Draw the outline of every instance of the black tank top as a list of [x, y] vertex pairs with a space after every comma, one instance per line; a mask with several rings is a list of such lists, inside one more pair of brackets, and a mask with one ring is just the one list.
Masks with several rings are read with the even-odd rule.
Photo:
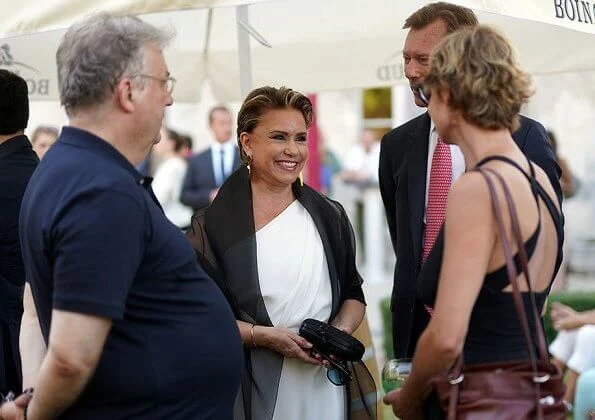
[[[464, 348], [464, 359], [466, 364], [519, 360], [528, 358], [527, 348], [511, 293], [502, 291], [510, 284], [505, 266], [485, 275], [483, 284], [473, 309]], [[533, 257], [541, 229], [541, 208], [538, 202], [543, 201], [553, 221], [557, 232], [558, 246], [555, 268], [547, 288], [543, 291], [535, 293], [538, 310], [542, 310], [553, 281], [562, 261], [562, 246], [564, 237], [563, 224], [563, 217], [548, 194], [536, 179], [533, 166], [529, 163], [530, 174], [526, 173], [515, 161], [503, 156], [490, 156], [479, 162], [477, 168], [490, 161], [497, 160], [510, 164], [520, 171], [530, 184], [539, 211], [538, 224], [534, 232], [524, 244], [529, 260]], [[442, 260], [444, 241], [444, 233], [442, 228], [431, 252], [418, 277], [418, 299], [424, 304], [433, 306]], [[522, 292], [525, 309], [530, 313], [530, 295]], [[532, 334], [536, 331], [532, 317], [529, 317], [529, 323]], [[521, 269], [517, 254], [514, 258], [518, 273]]]

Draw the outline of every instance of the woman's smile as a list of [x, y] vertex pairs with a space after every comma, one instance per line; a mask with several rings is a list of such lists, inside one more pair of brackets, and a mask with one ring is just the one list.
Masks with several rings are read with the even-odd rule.
[[282, 169], [291, 172], [295, 171], [299, 166], [299, 162], [295, 161], [287, 160], [278, 160], [274, 163]]

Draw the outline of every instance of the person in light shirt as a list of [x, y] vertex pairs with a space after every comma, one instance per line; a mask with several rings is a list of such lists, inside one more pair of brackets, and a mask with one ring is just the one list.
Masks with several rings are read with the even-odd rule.
[[373, 130], [367, 129], [362, 132], [360, 142], [354, 145], [348, 149], [344, 163], [344, 169], [340, 174], [341, 179], [346, 182], [366, 185], [378, 183], [378, 169], [380, 150], [380, 143]]
[[179, 134], [172, 130], [168, 129], [163, 129], [161, 141], [154, 147], [153, 151], [163, 159], [157, 170], [152, 184], [153, 190], [164, 211], [167, 218], [177, 226], [183, 229], [189, 227], [193, 209], [180, 203], [180, 198], [182, 186], [187, 169], [187, 162], [185, 156], [186, 149], [184, 140]]

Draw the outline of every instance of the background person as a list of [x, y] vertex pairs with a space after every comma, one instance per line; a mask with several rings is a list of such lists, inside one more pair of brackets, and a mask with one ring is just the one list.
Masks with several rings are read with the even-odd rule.
[[[471, 167], [456, 144], [447, 144], [440, 140], [433, 120], [425, 113], [388, 132], [381, 141], [379, 175], [380, 189], [396, 259], [393, 290], [391, 300], [393, 339], [395, 357], [411, 357], [420, 335], [427, 325], [430, 318], [429, 310], [417, 299], [416, 280], [432, 248], [445, 216], [447, 191], [450, 187], [466, 169]], [[424, 6], [407, 18], [403, 27], [408, 30], [403, 51], [405, 74], [409, 81], [416, 105], [426, 107], [415, 91], [424, 80], [429, 71], [430, 54], [442, 38], [460, 28], [478, 25], [477, 16], [469, 9], [443, 2], [438, 2]], [[545, 171], [555, 190], [560, 203], [562, 198], [559, 182], [560, 171], [546, 137], [544, 128], [537, 122], [521, 115], [520, 126], [513, 134], [513, 138], [522, 152]]]
[[48, 150], [55, 142], [59, 135], [59, 131], [57, 128], [48, 126], [38, 126], [34, 131], [31, 138], [31, 142], [34, 150], [37, 154], [40, 160], [45, 154]]
[[[529, 76], [520, 69], [514, 49], [503, 35], [490, 27], [480, 26], [460, 30], [444, 38], [435, 49], [430, 60], [430, 70], [424, 81], [424, 91], [429, 99], [429, 113], [440, 137], [445, 143], [458, 145], [469, 168], [486, 168], [500, 175], [508, 188], [518, 213], [521, 236], [529, 259], [528, 264], [538, 311], [542, 310], [561, 259], [563, 236], [563, 222], [554, 188], [543, 170], [528, 160], [510, 134], [519, 127], [519, 110], [532, 94]], [[411, 374], [400, 391], [387, 394], [385, 401], [392, 404], [394, 413], [401, 418], [415, 418], [423, 412], [424, 419], [442, 418], [443, 414], [434, 398], [425, 399], [431, 391], [428, 382], [432, 376], [447, 373], [462, 352], [465, 365], [529, 360], [527, 346], [511, 293], [511, 287], [489, 190], [483, 175], [471, 169], [463, 174], [449, 192], [445, 223], [438, 234], [437, 245], [431, 251], [418, 279], [421, 303], [434, 308], [434, 315], [417, 343]], [[500, 197], [499, 204], [506, 224], [509, 212], [502, 187], [494, 175], [490, 174]], [[530, 316], [529, 327], [535, 348], [537, 329]], [[527, 286], [522, 273], [518, 275], [521, 292], [527, 293]], [[527, 313], [531, 313], [531, 301], [525, 293], [524, 305]], [[506, 225], [506, 238], [512, 238], [511, 227]]]
[[192, 209], [182, 204], [180, 198], [182, 186], [187, 169], [187, 162], [185, 157], [186, 149], [185, 142], [179, 134], [174, 131], [169, 129], [164, 129], [162, 136], [161, 141], [153, 147], [153, 152], [160, 157], [162, 161], [157, 170], [152, 184], [153, 190], [168, 219], [177, 226], [183, 229], [187, 228], [190, 224], [190, 220], [192, 216]]
[[181, 149], [181, 154], [185, 159], [189, 159], [193, 154], [192, 150], [193, 144], [193, 142], [192, 137], [186, 134], [179, 134], [179, 137], [182, 144]]
[[[565, 199], [573, 197], [576, 193], [580, 186], [580, 181], [574, 176], [566, 159], [562, 157], [558, 154], [558, 145], [557, 138], [551, 130], [547, 131], [548, 140], [552, 148], [555, 157], [561, 169], [560, 183], [563, 195]], [[569, 243], [568, 230], [565, 228], [565, 240], [563, 252], [564, 257], [560, 268], [552, 286], [552, 292], [563, 292], [568, 286], [568, 265], [570, 248]]]
[[215, 140], [208, 149], [188, 159], [188, 169], [183, 184], [181, 198], [182, 203], [196, 210], [206, 207], [211, 203], [217, 194], [218, 190], [230, 174], [240, 166], [240, 158], [236, 144], [232, 138], [232, 119], [230, 111], [226, 107], [218, 106], [211, 109], [209, 113], [209, 126], [213, 133]]
[[22, 258], [19, 236], [19, 211], [25, 190], [31, 176], [39, 161], [24, 131], [29, 120], [29, 105], [27, 84], [21, 77], [4, 69], [0, 69], [0, 393], [5, 395], [10, 391], [18, 394], [21, 390], [21, 372], [18, 342], [20, 323], [23, 312], [23, 293], [25, 281], [25, 270]]
[[239, 112], [237, 133], [241, 156], [245, 166], [233, 174], [222, 187], [211, 206], [195, 214], [189, 234], [201, 264], [221, 287], [234, 311], [245, 348], [245, 372], [235, 414], [235, 419], [347, 419], [345, 388], [336, 386], [329, 381], [320, 360], [311, 355], [312, 345], [296, 333], [304, 318], [314, 318], [325, 321], [350, 334], [358, 327], [364, 315], [365, 307], [361, 278], [356, 269], [353, 230], [340, 204], [329, 199], [305, 185], [298, 178], [308, 158], [307, 132], [312, 120], [312, 104], [306, 96], [287, 88], [261, 87], [248, 94]]
[[570, 198], [574, 196], [578, 188], [578, 184], [577, 180], [570, 169], [570, 167], [566, 159], [562, 157], [558, 154], [558, 143], [556, 135], [550, 130], [547, 131], [547, 136], [555, 157], [561, 169], [561, 173], [560, 182], [564, 198]]
[[553, 361], [563, 372], [567, 372], [566, 379], [566, 392], [565, 399], [571, 406], [574, 402], [576, 387], [580, 375], [590, 369], [595, 367], [595, 310], [578, 312], [569, 307], [558, 302], [552, 304], [551, 316], [554, 328], [558, 333], [549, 350], [554, 359]]
[[[29, 182], [21, 208], [20, 233], [29, 291], [25, 298], [33, 301], [39, 328], [21, 331], [29, 345], [21, 347], [23, 364], [38, 375], [31, 378], [35, 392], [26, 409], [26, 419], [122, 419], [207, 418], [230, 419], [242, 367], [240, 336], [233, 315], [220, 291], [196, 263], [194, 253], [181, 231], [168, 221], [153, 194], [149, 181], [134, 168], [158, 140], [166, 107], [172, 104], [173, 79], [170, 75], [162, 51], [172, 37], [135, 17], [116, 17], [101, 12], [68, 28], [56, 53], [60, 96], [70, 121]], [[0, 408], [3, 419], [16, 405], [9, 403]]]
[[378, 180], [378, 170], [380, 150], [380, 143], [373, 130], [369, 129], [364, 129], [359, 142], [348, 149], [344, 162], [344, 166], [343, 170], [340, 174], [341, 179], [345, 182], [359, 184], [357, 185], [365, 186], [377, 184]]

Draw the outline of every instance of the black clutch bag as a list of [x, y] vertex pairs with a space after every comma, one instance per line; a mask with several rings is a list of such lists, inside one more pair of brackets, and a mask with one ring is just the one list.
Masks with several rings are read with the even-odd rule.
[[299, 335], [309, 341], [314, 347], [316, 351], [328, 355], [333, 355], [342, 360], [354, 362], [361, 360], [365, 351], [365, 347], [360, 341], [348, 334], [328, 324], [315, 319], [305, 319], [302, 323], [299, 330]]

